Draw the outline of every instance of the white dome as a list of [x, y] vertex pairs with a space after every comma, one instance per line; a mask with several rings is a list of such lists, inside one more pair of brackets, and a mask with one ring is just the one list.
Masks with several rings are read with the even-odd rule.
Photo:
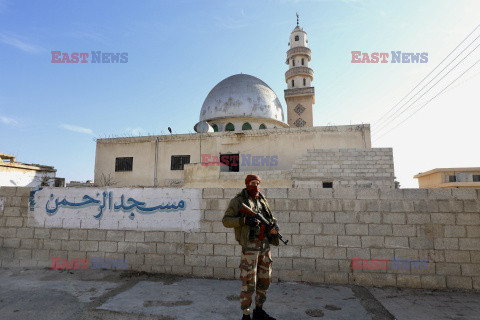
[[266, 118], [284, 122], [283, 110], [279, 100], [275, 93], [268, 85], [258, 78], [245, 74], [238, 74], [229, 77], [221, 81], [210, 91], [203, 104], [200, 114], [200, 121], [211, 120], [219, 118], [234, 117], [249, 117]]

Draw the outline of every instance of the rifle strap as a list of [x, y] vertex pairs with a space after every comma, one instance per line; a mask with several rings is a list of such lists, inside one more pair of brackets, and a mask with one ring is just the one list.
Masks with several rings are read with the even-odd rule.
[[260, 228], [259, 240], [262, 241], [264, 237], [265, 226], [263, 223]]

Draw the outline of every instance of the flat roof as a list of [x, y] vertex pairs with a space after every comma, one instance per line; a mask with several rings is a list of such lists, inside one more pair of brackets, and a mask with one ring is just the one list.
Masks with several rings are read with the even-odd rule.
[[480, 173], [480, 167], [461, 167], [459, 168], [437, 168], [415, 175], [414, 178], [418, 178], [436, 173], [443, 172], [449, 172], [453, 171], [466, 172], [479, 171]]

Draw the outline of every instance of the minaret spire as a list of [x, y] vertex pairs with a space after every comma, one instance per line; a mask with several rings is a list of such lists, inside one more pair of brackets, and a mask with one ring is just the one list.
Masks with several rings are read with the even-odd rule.
[[287, 58], [286, 62], [289, 66], [288, 70], [285, 74], [285, 80], [287, 84], [287, 88], [284, 92], [287, 105], [287, 122], [290, 127], [313, 127], [313, 105], [315, 102], [315, 91], [312, 85], [313, 77], [313, 70], [308, 66], [311, 59], [311, 51], [308, 47], [307, 34], [299, 25], [299, 16], [297, 12], [297, 25], [290, 34], [289, 43], [290, 48], [287, 52]]

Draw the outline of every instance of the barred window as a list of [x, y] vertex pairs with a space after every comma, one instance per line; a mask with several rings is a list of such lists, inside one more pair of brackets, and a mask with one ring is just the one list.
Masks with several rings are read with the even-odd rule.
[[115, 163], [115, 172], [119, 172], [132, 171], [133, 169], [133, 157], [117, 157]]
[[473, 182], [480, 182], [480, 175], [473, 175]]
[[456, 182], [456, 176], [454, 175], [450, 175], [449, 178], [449, 182]]
[[171, 170], [183, 170], [184, 168], [184, 164], [189, 164], [190, 162], [190, 155], [172, 155], [171, 158]]
[[333, 182], [323, 182], [322, 185], [323, 183], [323, 188], [333, 188]]
[[299, 35], [295, 36], [295, 41], [299, 41], [299, 36], [297, 36]]

